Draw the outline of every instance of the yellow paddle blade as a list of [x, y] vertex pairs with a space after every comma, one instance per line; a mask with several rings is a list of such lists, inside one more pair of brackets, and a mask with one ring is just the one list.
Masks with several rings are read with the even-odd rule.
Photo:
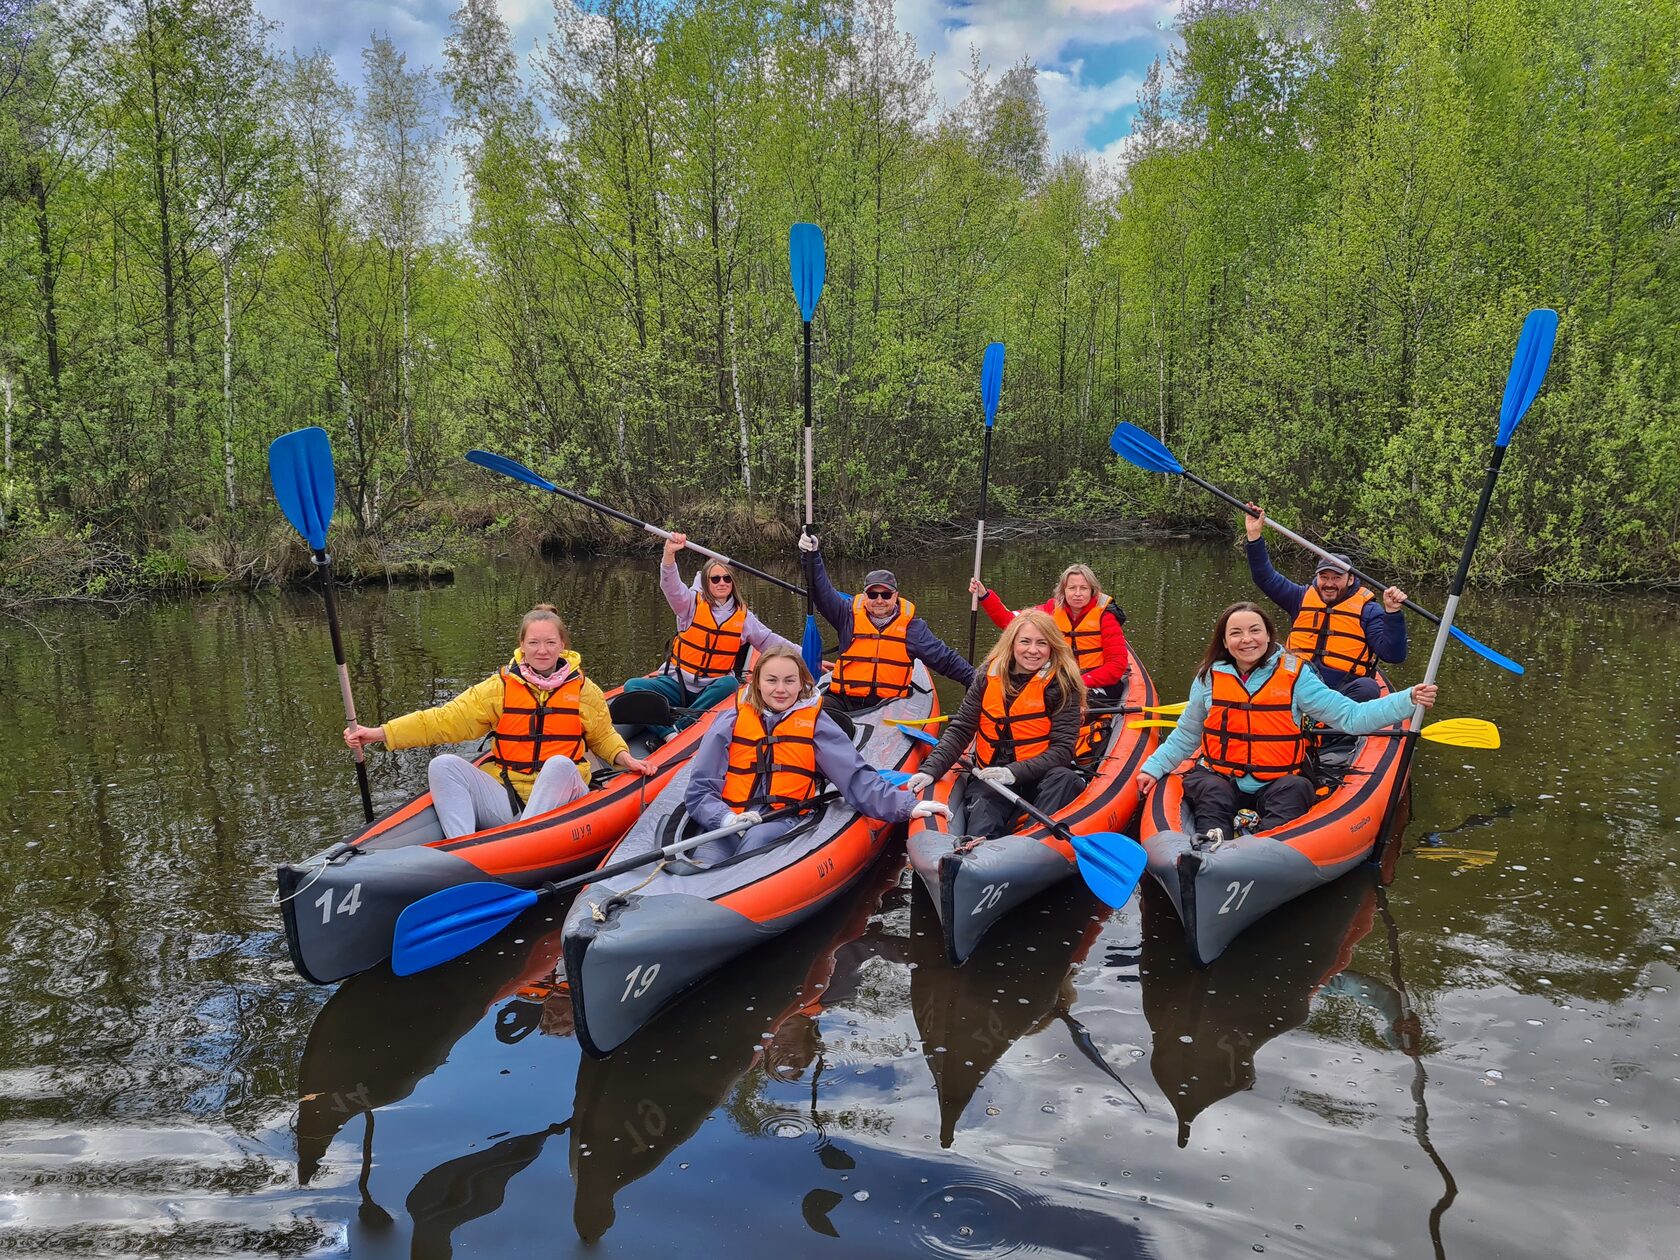
[[1181, 715], [1187, 706], [1187, 701], [1157, 706], [1145, 706], [1140, 709], [1141, 712], [1171, 716]]
[[901, 719], [893, 718], [885, 720], [886, 724], [908, 727], [929, 725], [941, 723], [949, 720], [949, 715], [940, 715], [919, 719]]
[[1127, 723], [1128, 729], [1165, 728], [1176, 728], [1177, 722], [1172, 720], [1155, 719], [1151, 720], [1134, 720]]
[[1419, 733], [1421, 738], [1458, 747], [1481, 749], [1498, 749], [1501, 745], [1500, 732], [1492, 722], [1475, 718], [1455, 718], [1437, 721], [1422, 727]]
[[1489, 865], [1498, 858], [1498, 850], [1489, 850], [1454, 848], [1443, 848], [1425, 845], [1417, 848], [1413, 851], [1415, 857], [1422, 859], [1458, 862], [1462, 870]]

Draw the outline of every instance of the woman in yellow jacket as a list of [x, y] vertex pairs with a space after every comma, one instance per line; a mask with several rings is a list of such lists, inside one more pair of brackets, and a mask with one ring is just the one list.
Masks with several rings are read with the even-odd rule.
[[559, 808], [587, 793], [590, 774], [588, 753], [637, 775], [650, 775], [652, 767], [633, 756], [612, 725], [601, 689], [583, 675], [580, 655], [570, 650], [568, 630], [553, 605], [536, 605], [521, 621], [518, 657], [506, 667], [443, 705], [407, 714], [371, 729], [354, 723], [345, 730], [345, 743], [354, 748], [382, 742], [394, 750], [461, 742], [492, 734], [493, 757], [482, 768], [455, 754], [439, 754], [428, 765], [429, 788], [446, 837], [455, 838]]

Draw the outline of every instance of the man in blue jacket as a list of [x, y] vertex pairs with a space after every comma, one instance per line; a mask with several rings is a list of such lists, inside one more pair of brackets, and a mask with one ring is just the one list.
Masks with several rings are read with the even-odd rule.
[[800, 550], [809, 556], [811, 593], [817, 610], [838, 630], [839, 655], [824, 703], [827, 708], [848, 711], [870, 707], [910, 693], [913, 661], [922, 660], [929, 669], [969, 688], [976, 674], [972, 665], [932, 632], [911, 601], [901, 598], [895, 574], [883, 568], [866, 574], [863, 593], [855, 596], [834, 589], [818, 550], [819, 538], [807, 533], [799, 539]]
[[1320, 564], [1310, 587], [1290, 581], [1273, 569], [1263, 537], [1264, 511], [1250, 502], [1245, 520], [1248, 559], [1252, 577], [1262, 593], [1293, 619], [1286, 650], [1311, 662], [1323, 681], [1334, 690], [1356, 701], [1369, 701], [1380, 695], [1374, 675], [1379, 660], [1397, 665], [1405, 660], [1408, 646], [1405, 619], [1401, 610], [1407, 597], [1403, 590], [1390, 586], [1377, 597], [1352, 576], [1348, 557], [1337, 556]]

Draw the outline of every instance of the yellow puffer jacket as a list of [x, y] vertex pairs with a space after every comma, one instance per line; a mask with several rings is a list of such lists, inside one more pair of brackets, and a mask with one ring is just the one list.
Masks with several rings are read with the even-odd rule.
[[[387, 746], [393, 750], [463, 742], [484, 737], [495, 727], [501, 715], [504, 689], [500, 670], [444, 704], [391, 719], [384, 724]], [[586, 677], [580, 699], [581, 716], [589, 751], [609, 765], [628, 746], [612, 725], [602, 689]], [[511, 770], [508, 776], [522, 800], [527, 799], [536, 776]], [[574, 671], [581, 668], [580, 654], [566, 651], [560, 659]], [[501, 783], [500, 769], [491, 761], [485, 771]], [[587, 764], [580, 769], [586, 785], [590, 779]], [[516, 652], [513, 663], [521, 659]]]

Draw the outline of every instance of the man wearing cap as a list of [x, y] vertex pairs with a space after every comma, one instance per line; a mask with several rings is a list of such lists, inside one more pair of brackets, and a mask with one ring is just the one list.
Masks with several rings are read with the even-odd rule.
[[809, 554], [811, 595], [818, 610], [839, 632], [839, 657], [824, 701], [825, 707], [847, 711], [865, 708], [909, 694], [914, 660], [922, 660], [930, 670], [968, 687], [974, 679], [974, 669], [958, 652], [934, 635], [911, 601], [900, 597], [896, 576], [887, 569], [874, 569], [865, 576], [863, 592], [855, 597], [836, 590], [825, 571], [816, 534], [801, 535], [799, 549]]
[[1408, 646], [1405, 620], [1401, 610], [1407, 595], [1391, 585], [1377, 597], [1352, 576], [1347, 556], [1336, 556], [1319, 564], [1312, 586], [1298, 585], [1274, 570], [1262, 537], [1265, 512], [1250, 502], [1245, 520], [1248, 560], [1253, 580], [1264, 594], [1294, 619], [1285, 650], [1311, 661], [1325, 684], [1356, 701], [1376, 700], [1380, 692], [1373, 674], [1379, 660], [1396, 664], [1405, 661]]

